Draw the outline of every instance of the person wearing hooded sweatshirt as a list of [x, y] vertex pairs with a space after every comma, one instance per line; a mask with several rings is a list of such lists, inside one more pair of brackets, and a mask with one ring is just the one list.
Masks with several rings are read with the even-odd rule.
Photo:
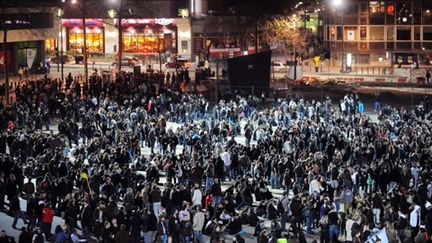
[[411, 206], [410, 216], [409, 221], [411, 229], [411, 237], [413, 241], [419, 231], [421, 218], [421, 207], [413, 202]]

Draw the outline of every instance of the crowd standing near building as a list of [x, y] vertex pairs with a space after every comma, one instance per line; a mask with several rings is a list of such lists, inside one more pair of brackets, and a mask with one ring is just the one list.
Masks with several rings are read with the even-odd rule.
[[[336, 105], [328, 98], [322, 102], [292, 97], [277, 99], [271, 104], [265, 103], [265, 97], [243, 96], [235, 92], [212, 104], [200, 94], [182, 91], [182, 81], [166, 82], [166, 77], [158, 74], [133, 75], [127, 73], [107, 82], [95, 74], [87, 84], [81, 84], [69, 74], [65, 83], [46, 77], [41, 79], [24, 81], [16, 90], [16, 103], [0, 109], [0, 208], [14, 218], [11, 224], [16, 231], [21, 224], [19, 239], [9, 238], [4, 230], [0, 235], [0, 242], [80, 242], [86, 240], [104, 242], [182, 242], [228, 242], [227, 235], [234, 235], [234, 242], [246, 242], [245, 225], [253, 227], [255, 242], [306, 242], [306, 237], [318, 242], [430, 242], [432, 230], [431, 131], [430, 103], [427, 99], [412, 109], [397, 109], [375, 102], [379, 121], [373, 121], [364, 111], [363, 104], [356, 94], [348, 94]], [[63, 225], [52, 225], [55, 215], [64, 219]], [[282, 196], [277, 196], [269, 189], [282, 189]], [[50, 125], [58, 126], [58, 133], [50, 130]], [[244, 136], [245, 144], [237, 141], [239, 136]], [[144, 147], [150, 149], [150, 154], [142, 153]], [[20, 200], [26, 200], [25, 208], [21, 207]], [[169, 126], [170, 122], [180, 125], [176, 128]]]

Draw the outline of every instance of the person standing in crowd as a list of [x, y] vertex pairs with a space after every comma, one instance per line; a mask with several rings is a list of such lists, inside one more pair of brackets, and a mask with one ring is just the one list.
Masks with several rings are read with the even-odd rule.
[[48, 201], [43, 208], [42, 213], [42, 225], [41, 230], [43, 234], [44, 234], [46, 239], [50, 239], [52, 234], [51, 235], [51, 231], [54, 215], [54, 213], [52, 209], [51, 210], [51, 205]]
[[204, 243], [205, 241], [204, 242], [202, 231], [204, 227], [205, 220], [205, 216], [204, 212], [202, 212], [201, 206], [196, 206], [196, 212], [194, 216], [193, 217], [193, 229], [194, 239], [199, 243]]

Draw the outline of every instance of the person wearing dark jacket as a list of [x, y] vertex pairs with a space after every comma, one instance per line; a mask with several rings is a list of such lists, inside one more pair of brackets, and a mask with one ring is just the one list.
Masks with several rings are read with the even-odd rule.
[[24, 223], [27, 224], [28, 224], [25, 214], [21, 209], [19, 199], [18, 197], [19, 195], [20, 194], [13, 196], [11, 200], [10, 201], [10, 211], [14, 213], [14, 218], [12, 226], [15, 229], [17, 229], [16, 226], [17, 223], [19, 218], [23, 219]]
[[179, 218], [178, 217], [178, 212], [179, 211], [175, 210], [172, 217], [169, 218], [168, 223], [168, 229], [169, 235], [172, 239], [172, 242], [181, 242], [180, 235], [180, 227], [181, 227]]
[[144, 243], [151, 243], [155, 240], [157, 229], [157, 221], [156, 217], [151, 209], [147, 209], [143, 215], [142, 218], [143, 226], [144, 238], [143, 236]]
[[91, 236], [92, 232], [91, 230], [93, 226], [93, 209], [92, 209], [90, 204], [86, 202], [85, 201], [82, 212], [81, 221], [82, 229], [84, 237], [88, 238]]
[[221, 187], [219, 182], [219, 178], [215, 178], [214, 180], [214, 184], [211, 186], [210, 191], [211, 194], [213, 198], [213, 206], [215, 206], [221, 202], [221, 198], [223, 194], [222, 193]]
[[157, 229], [157, 233], [160, 238], [160, 242], [163, 243], [167, 243], [168, 241], [169, 232], [168, 229], [168, 223], [165, 216], [163, 215], [161, 215], [158, 224]]
[[129, 242], [129, 238], [130, 239], [128, 231], [126, 230], [126, 226], [125, 224], [121, 224], [120, 227], [120, 229], [115, 236], [115, 243], [122, 243]]
[[21, 230], [22, 232], [20, 233], [18, 243], [32, 243], [32, 238], [33, 236], [31, 232], [29, 231], [27, 231], [26, 227], [22, 227]]

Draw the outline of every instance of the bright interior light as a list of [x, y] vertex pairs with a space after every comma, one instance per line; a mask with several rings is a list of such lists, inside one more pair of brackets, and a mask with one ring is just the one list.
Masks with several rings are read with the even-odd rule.
[[342, 4], [342, 0], [333, 0], [332, 2], [334, 6], [341, 6]]

